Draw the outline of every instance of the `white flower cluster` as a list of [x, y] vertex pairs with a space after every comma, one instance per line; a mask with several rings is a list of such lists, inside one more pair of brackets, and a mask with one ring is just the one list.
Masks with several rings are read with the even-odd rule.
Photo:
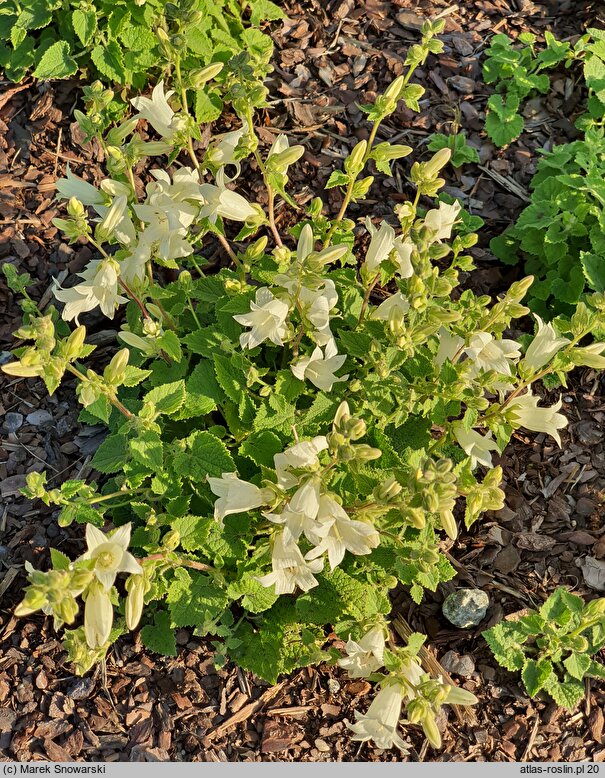
[[[125, 286], [144, 282], [147, 262], [156, 258], [164, 264], [176, 267], [176, 261], [191, 255], [194, 250], [191, 240], [193, 228], [204, 228], [203, 219], [214, 225], [219, 218], [240, 222], [261, 218], [261, 211], [238, 193], [227, 188], [228, 179], [224, 172], [226, 165], [236, 164], [233, 159], [236, 147], [244, 132], [240, 130], [217, 139], [210, 152], [211, 158], [219, 164], [215, 184], [202, 182], [199, 169], [183, 167], [176, 170], [172, 177], [164, 170], [150, 170], [154, 180], [146, 185], [146, 196], [143, 202], [133, 202], [134, 192], [127, 184], [111, 179], [104, 180], [99, 189], [73, 174], [68, 167], [66, 178], [57, 182], [58, 197], [75, 201], [93, 209], [98, 216], [95, 237], [96, 241], [118, 244], [121, 250], [116, 256], [90, 262], [81, 275], [83, 282], [64, 290], [55, 284], [55, 297], [65, 304], [63, 319], [77, 321], [81, 314], [98, 306], [107, 317], [112, 319], [118, 306], [128, 300], [120, 292]], [[173, 92], [165, 94], [161, 81], [154, 89], [151, 98], [137, 97], [131, 101], [139, 113], [125, 124], [123, 135], [132, 133], [139, 118], [145, 118], [165, 140], [159, 144], [144, 144], [146, 153], [164, 153], [171, 150], [185, 118], [182, 114], [175, 114], [166, 100]]]
[[[475, 332], [466, 343], [463, 337], [453, 335], [443, 328], [439, 331], [439, 346], [434, 360], [440, 367], [447, 360], [454, 363], [461, 359], [468, 363], [468, 376], [475, 378], [492, 371], [498, 374], [498, 379], [493, 385], [499, 392], [509, 412], [511, 421], [517, 427], [524, 427], [533, 431], [549, 434], [561, 445], [559, 430], [566, 426], [567, 420], [559, 411], [562, 405], [561, 399], [553, 406], [546, 408], [538, 408], [539, 400], [529, 388], [526, 393], [518, 396], [513, 392], [514, 386], [510, 380], [517, 363], [522, 371], [530, 375], [535, 374], [550, 361], [558, 352], [570, 342], [567, 338], [559, 336], [552, 324], [546, 324], [536, 315], [538, 330], [522, 360], [518, 342], [513, 340], [497, 339], [487, 332]], [[501, 451], [489, 432], [483, 435], [474, 429], [466, 429], [461, 422], [455, 422], [451, 428], [456, 440], [471, 460], [471, 468], [481, 464], [487, 467], [492, 467], [491, 451]]]
[[[396, 747], [404, 754], [408, 753], [410, 744], [403, 740], [397, 731], [402, 717], [402, 706], [406, 703], [408, 719], [421, 724], [431, 743], [438, 748], [441, 738], [437, 728], [434, 705], [429, 702], [437, 690], [442, 701], [464, 705], [473, 704], [477, 701], [475, 696], [465, 690], [448, 684], [440, 677], [434, 680], [424, 671], [417, 656], [413, 656], [405, 650], [400, 652], [397, 671], [384, 677], [379, 691], [365, 714], [356, 712], [356, 721], [347, 725], [354, 732], [353, 739], [363, 742], [371, 740], [380, 748], [385, 749]], [[338, 665], [347, 671], [352, 678], [367, 678], [384, 666], [385, 658], [385, 625], [372, 626], [357, 642], [349, 638], [345, 646], [346, 655], [338, 660]]]
[[[215, 503], [215, 518], [221, 522], [226, 515], [244, 512], [277, 503], [280, 512], [263, 512], [264, 518], [282, 528], [275, 538], [272, 547], [272, 572], [257, 579], [266, 587], [274, 585], [277, 594], [291, 594], [298, 588], [306, 592], [318, 584], [314, 574], [323, 570], [325, 554], [331, 570], [340, 565], [347, 551], [356, 555], [368, 554], [380, 544], [379, 532], [368, 522], [351, 519], [334, 494], [324, 489], [322, 481], [322, 468], [319, 455], [329, 447], [326, 436], [317, 436], [311, 440], [299, 442], [274, 456], [274, 465], [277, 478], [275, 489], [259, 487], [239, 479], [235, 473], [223, 473], [221, 478], [207, 477], [210, 488], [219, 498]], [[298, 545], [303, 536], [313, 547], [304, 556]], [[343, 406], [336, 412], [338, 417]]]

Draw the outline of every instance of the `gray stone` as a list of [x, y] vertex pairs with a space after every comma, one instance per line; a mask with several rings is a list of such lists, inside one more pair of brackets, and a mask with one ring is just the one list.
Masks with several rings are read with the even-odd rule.
[[8, 433], [14, 433], [22, 426], [24, 418], [22, 414], [17, 412], [9, 412], [5, 414], [4, 421], [4, 425]]
[[449, 595], [444, 602], [442, 607], [442, 611], [446, 618], [455, 626], [462, 628], [467, 628], [478, 625], [482, 621], [486, 614], [489, 606], [489, 597], [483, 590], [477, 589], [464, 588], [456, 591]]
[[471, 656], [467, 655], [459, 655], [457, 652], [450, 650], [442, 657], [440, 661], [443, 667], [447, 672], [466, 678], [471, 676], [475, 670], [475, 664]]
[[40, 426], [47, 423], [52, 421], [53, 417], [48, 411], [44, 410], [37, 410], [27, 415], [26, 419], [27, 423], [33, 426]]

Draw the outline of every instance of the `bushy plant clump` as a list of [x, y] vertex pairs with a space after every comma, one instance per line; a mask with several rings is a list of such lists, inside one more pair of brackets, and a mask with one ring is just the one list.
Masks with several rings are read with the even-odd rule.
[[[414, 196], [386, 220], [366, 219], [367, 249], [360, 249], [346, 208], [364, 200], [374, 181], [369, 165], [387, 174], [393, 161], [412, 154], [412, 147], [376, 141], [377, 129], [401, 101], [415, 109], [424, 90], [410, 78], [430, 52], [439, 53], [441, 23], [425, 23], [422, 42], [409, 48], [405, 71], [365, 110], [372, 125], [368, 141], [360, 141], [326, 186], [342, 190], [342, 206], [336, 218], [329, 217], [319, 196], [301, 209], [288, 177], [305, 150], [279, 134], [267, 153], [260, 151], [253, 116], [267, 95], [251, 71], [227, 74], [224, 86], [242, 127], [214, 138], [200, 156], [193, 141], [200, 134], [181, 91], [172, 100], [161, 82], [150, 98], [132, 100], [139, 113], [99, 139], [108, 147], [108, 178], [97, 188], [70, 173], [56, 185], [68, 213], [55, 221], [70, 241], [88, 242], [96, 254], [74, 287], [54, 290], [64, 309], [41, 312], [26, 294], [27, 279], [8, 273], [12, 289], [24, 292], [24, 323], [15, 335], [28, 343], [4, 369], [9, 375], [41, 378], [53, 393], [66, 375], [76, 377], [83, 422], [106, 423], [110, 432], [91, 463], [108, 478], [101, 488], [76, 479], [48, 490], [43, 472], [29, 474], [27, 495], [61, 507], [60, 524], [86, 523], [87, 551], [75, 561], [54, 550], [50, 572], [30, 570], [30, 585], [16, 613], [24, 616], [40, 609], [53, 616], [78, 673], [87, 672], [121, 634], [142, 624], [141, 639], [151, 650], [175, 655], [175, 628], [188, 627], [214, 641], [219, 665], [230, 659], [270, 681], [298, 666], [335, 660], [354, 677], [369, 677], [382, 685], [368, 712], [351, 726], [355, 738], [407, 749], [397, 730], [404, 706], [408, 723], [420, 724], [433, 745], [440, 743], [435, 717], [443, 703], [470, 704], [474, 696], [423, 673], [417, 656], [423, 637], [414, 635], [405, 649], [385, 647], [390, 590], [401, 582], [416, 601], [455, 574], [440, 545], [503, 504], [502, 471], [493, 461], [520, 427], [558, 436], [566, 421], [559, 402], [546, 406], [531, 386], [546, 374], [564, 377], [576, 365], [602, 366], [605, 343], [586, 345], [584, 340], [605, 319], [605, 297], [596, 294], [559, 328], [536, 317], [536, 333], [527, 347], [506, 335], [513, 321], [529, 313], [522, 301], [533, 279], [519, 281], [497, 300], [458, 289], [460, 272], [474, 268], [468, 252], [477, 236], [465, 230], [459, 203], [433, 202], [445, 182], [440, 173], [452, 155], [448, 148], [412, 165], [409, 177]], [[97, 306], [111, 320], [120, 312], [120, 345], [101, 373], [83, 364], [93, 351], [79, 318]], [[132, 169], [144, 156], [166, 154], [172, 164], [155, 164], [143, 198], [137, 196]], [[267, 209], [247, 197], [240, 172], [254, 163], [266, 185]], [[161, 139], [145, 143], [135, 130], [138, 118], [145, 118]], [[346, 656], [326, 645], [327, 625], [346, 642]], [[290, 229], [284, 234], [275, 216], [277, 202], [289, 210]], [[162, 284], [163, 267], [173, 270], [177, 280]], [[220, 269], [205, 258], [218, 247]], [[81, 601], [85, 602], [83, 625], [76, 625]]]
[[[0, 9], [0, 66], [11, 80], [20, 81], [29, 73], [42, 80], [65, 78], [77, 74], [88, 83], [98, 78], [105, 86], [139, 90], [171, 73], [175, 75], [175, 83], [187, 90], [198, 122], [212, 121], [221, 114], [220, 82], [210, 94], [205, 88], [204, 69], [210, 64], [225, 63], [244, 51], [254, 66], [266, 72], [272, 49], [271, 38], [257, 29], [262, 21], [284, 18], [281, 9], [269, 0], [249, 0], [244, 4], [230, 0], [135, 0], [33, 0], [7, 0]], [[114, 110], [121, 110], [125, 106], [121, 102]]]

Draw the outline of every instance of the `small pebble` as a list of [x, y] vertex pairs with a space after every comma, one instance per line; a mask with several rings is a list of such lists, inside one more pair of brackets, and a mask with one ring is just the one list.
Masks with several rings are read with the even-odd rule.
[[95, 687], [95, 682], [90, 678], [82, 678], [76, 680], [67, 688], [67, 695], [74, 700], [81, 700], [90, 697]]
[[17, 412], [9, 412], [5, 414], [4, 421], [4, 425], [8, 433], [14, 433], [22, 426], [24, 418], [22, 414]]
[[321, 752], [327, 753], [327, 752], [331, 751], [331, 746], [324, 740], [318, 737], [314, 742], [315, 747]]
[[478, 625], [482, 621], [486, 614], [489, 606], [489, 597], [483, 590], [477, 589], [463, 588], [454, 592], [447, 597], [442, 606], [442, 611], [445, 617], [455, 626], [462, 628], [467, 628]]
[[8, 558], [9, 554], [10, 553], [8, 548], [4, 545], [0, 545], [0, 561], [2, 561]]
[[340, 689], [341, 688], [340, 683], [335, 679], [331, 678], [329, 679], [328, 680], [328, 688], [331, 694], [336, 694]]
[[447, 672], [466, 678], [470, 677], [475, 670], [475, 664], [471, 656], [467, 655], [460, 655], [456, 652], [450, 649], [440, 660], [443, 667]]
[[33, 426], [41, 426], [41, 425], [52, 421], [53, 417], [48, 411], [44, 410], [36, 410], [26, 416], [27, 423]]

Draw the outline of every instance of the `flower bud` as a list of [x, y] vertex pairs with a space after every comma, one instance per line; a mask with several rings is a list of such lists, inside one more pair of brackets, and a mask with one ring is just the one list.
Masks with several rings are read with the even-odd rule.
[[314, 258], [323, 265], [326, 265], [336, 261], [346, 254], [348, 250], [347, 246], [343, 244], [338, 244], [338, 245], [326, 248], [317, 253]]
[[17, 606], [14, 611], [14, 615], [17, 617], [27, 616], [42, 608], [43, 606], [47, 604], [47, 598], [45, 594], [38, 589], [33, 589], [31, 588], [27, 590], [23, 600]]
[[422, 169], [423, 177], [429, 180], [435, 178], [439, 172], [449, 161], [451, 157], [451, 150], [448, 148], [443, 148], [435, 153], [431, 160], [424, 164]]
[[78, 358], [86, 336], [86, 329], [84, 325], [81, 325], [71, 333], [66, 343], [66, 358], [71, 361]]
[[178, 546], [181, 540], [180, 533], [176, 530], [171, 530], [163, 537], [162, 542], [162, 547], [170, 551], [175, 550]]
[[355, 175], [359, 173], [362, 169], [364, 164], [364, 160], [367, 150], [367, 140], [361, 140], [355, 146], [345, 163], [345, 167], [346, 171]]
[[378, 500], [386, 502], [391, 500], [401, 493], [403, 487], [393, 476], [375, 489], [375, 495]]
[[191, 84], [196, 88], [200, 88], [205, 83], [213, 79], [223, 70], [224, 65], [221, 61], [216, 63], [213, 63], [203, 68], [192, 70], [189, 75]]
[[590, 601], [585, 607], [583, 613], [583, 621], [587, 621], [592, 620], [601, 616], [605, 616], [605, 598], [600, 598]]
[[104, 371], [104, 377], [111, 385], [117, 385], [121, 383], [124, 377], [125, 370], [128, 364], [129, 356], [129, 350], [125, 348], [116, 353]]
[[355, 457], [358, 461], [364, 462], [371, 461], [377, 459], [382, 456], [381, 450], [370, 446], [365, 444], [361, 444], [354, 447]]
[[247, 254], [248, 258], [252, 260], [260, 258], [264, 254], [268, 241], [268, 236], [264, 235], [248, 247], [246, 254]]
[[447, 535], [453, 540], [457, 539], [458, 531], [455, 519], [453, 514], [451, 510], [441, 511], [440, 517], [442, 526]]
[[399, 96], [404, 85], [404, 76], [401, 75], [396, 78], [391, 83], [387, 88], [384, 93], [384, 97], [390, 100], [397, 100]]
[[144, 604], [144, 596], [149, 587], [144, 575], [130, 575], [126, 582], [127, 595], [125, 605], [125, 613], [126, 623], [129, 630], [134, 630], [140, 621]]
[[441, 735], [437, 726], [436, 720], [433, 711], [428, 709], [422, 722], [422, 728], [431, 745], [435, 748], [441, 748]]

